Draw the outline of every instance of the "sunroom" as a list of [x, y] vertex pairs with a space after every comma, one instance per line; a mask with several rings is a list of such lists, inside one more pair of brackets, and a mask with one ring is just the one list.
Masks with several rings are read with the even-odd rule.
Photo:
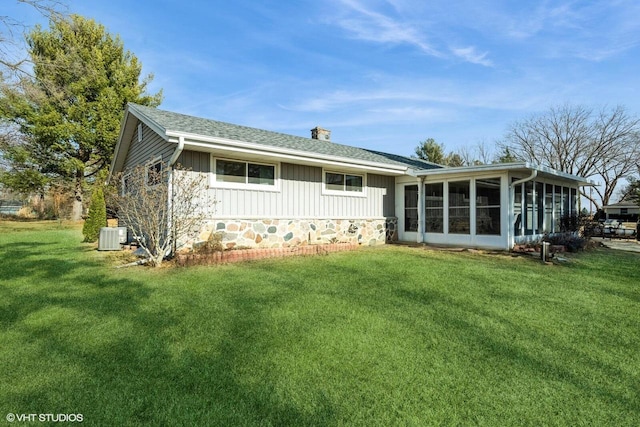
[[511, 249], [515, 244], [538, 240], [545, 235], [564, 231], [569, 220], [578, 213], [579, 187], [590, 184], [583, 178], [526, 163], [511, 163], [419, 171], [414, 178], [407, 176], [396, 179], [396, 210], [398, 214], [398, 235], [400, 241], [423, 242], [428, 244], [500, 249]]

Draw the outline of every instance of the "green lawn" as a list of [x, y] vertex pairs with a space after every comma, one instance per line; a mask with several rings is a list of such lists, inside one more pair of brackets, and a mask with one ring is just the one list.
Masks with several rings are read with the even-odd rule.
[[0, 424], [8, 413], [83, 414], [84, 425], [445, 425], [532, 426], [549, 425], [638, 426], [640, 419], [640, 255], [600, 249], [573, 257], [568, 265], [543, 265], [536, 260], [497, 255], [440, 252], [393, 246], [304, 258], [271, 260], [215, 267], [113, 269], [113, 253], [96, 252], [93, 245], [83, 244], [80, 229], [55, 223], [41, 224], [0, 222]]

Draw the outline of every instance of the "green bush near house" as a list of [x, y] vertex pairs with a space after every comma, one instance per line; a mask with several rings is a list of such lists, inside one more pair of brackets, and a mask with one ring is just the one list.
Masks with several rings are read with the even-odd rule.
[[83, 227], [82, 232], [84, 236], [84, 242], [94, 242], [98, 240], [101, 228], [107, 226], [107, 221], [106, 204], [103, 189], [101, 185], [96, 185], [92, 193], [88, 214]]
[[640, 415], [640, 352], [636, 351], [640, 336], [640, 254], [599, 249], [569, 255], [566, 265], [547, 265], [529, 258], [468, 252], [450, 253], [388, 245], [323, 256], [291, 258], [210, 267], [113, 269], [115, 253], [97, 252], [92, 245], [79, 243], [80, 229], [57, 223], [0, 223], [0, 413], [45, 413], [82, 414], [85, 425], [362, 425], [636, 426]]

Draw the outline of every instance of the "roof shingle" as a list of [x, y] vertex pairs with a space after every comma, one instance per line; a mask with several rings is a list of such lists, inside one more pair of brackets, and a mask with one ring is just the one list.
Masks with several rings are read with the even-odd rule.
[[198, 135], [206, 137], [214, 137], [245, 142], [268, 146], [352, 159], [386, 164], [407, 166], [413, 169], [420, 170], [441, 168], [442, 166], [414, 158], [381, 152], [330, 142], [296, 136], [196, 117], [135, 104], [129, 104], [129, 108], [134, 110], [143, 115], [164, 130]]

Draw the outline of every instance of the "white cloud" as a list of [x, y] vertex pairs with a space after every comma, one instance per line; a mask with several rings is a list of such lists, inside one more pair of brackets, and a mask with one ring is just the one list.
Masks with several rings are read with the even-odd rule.
[[488, 52], [480, 53], [477, 52], [475, 47], [470, 46], [463, 48], [452, 48], [451, 50], [454, 54], [456, 56], [468, 62], [485, 66], [489, 67], [493, 65], [492, 61], [487, 58]]
[[[337, 25], [345, 30], [355, 38], [378, 43], [397, 45], [406, 44], [414, 47], [426, 54], [438, 58], [446, 58], [450, 56], [444, 46], [448, 42], [441, 40], [442, 36], [438, 34], [438, 30], [433, 24], [429, 24], [426, 19], [415, 21], [398, 13], [400, 9], [397, 5], [391, 2], [396, 16], [392, 17], [390, 12], [386, 14], [369, 7], [365, 6], [357, 0], [338, 0], [338, 4], [343, 8], [339, 11], [343, 16], [336, 19], [327, 20], [327, 22]], [[492, 62], [487, 58], [488, 52], [478, 53], [475, 47], [449, 49], [450, 54], [471, 63], [486, 66], [493, 66]], [[410, 10], [404, 5], [405, 14], [411, 14]]]

